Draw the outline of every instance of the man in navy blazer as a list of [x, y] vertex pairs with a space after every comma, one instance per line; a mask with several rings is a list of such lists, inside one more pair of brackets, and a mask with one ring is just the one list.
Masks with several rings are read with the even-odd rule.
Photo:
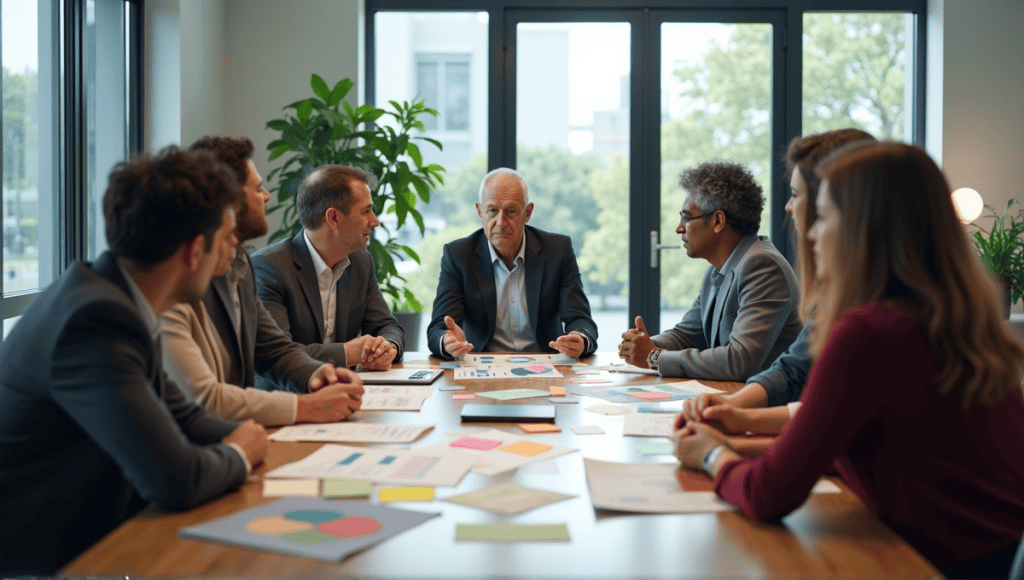
[[241, 189], [229, 169], [209, 155], [183, 152], [171, 148], [152, 158], [145, 157], [118, 165], [111, 173], [103, 204], [109, 250], [92, 263], [78, 262], [34, 299], [0, 349], [0, 575], [51, 574], [151, 501], [166, 509], [186, 509], [207, 501], [243, 483], [251, 467], [264, 459], [269, 443], [264, 429], [251, 421], [241, 424], [216, 418], [191, 401], [161, 370], [161, 350], [155, 340], [157, 315], [175, 303], [200, 299], [216, 270], [224, 268], [234, 243], [235, 207], [241, 200]]
[[566, 236], [542, 231], [525, 225], [533, 212], [533, 204], [528, 202], [528, 189], [525, 179], [512, 169], [499, 168], [487, 174], [481, 182], [480, 201], [476, 205], [483, 227], [468, 237], [448, 243], [444, 247], [438, 288], [433, 308], [433, 317], [428, 329], [428, 345], [432, 353], [443, 358], [457, 358], [471, 351], [559, 351], [574, 358], [592, 354], [597, 348], [597, 327], [592, 318], [570, 239]]
[[311, 356], [318, 358], [334, 355], [332, 362], [340, 366], [361, 365], [366, 368], [386, 370], [403, 355], [405, 332], [387, 306], [377, 283], [373, 261], [367, 248], [373, 230], [379, 223], [374, 213], [370, 190], [373, 175], [358, 168], [340, 165], [325, 165], [317, 168], [301, 183], [297, 199], [298, 212], [303, 229], [294, 236], [261, 250], [252, 256], [257, 278], [259, 296], [278, 326], [295, 341], [304, 345]]

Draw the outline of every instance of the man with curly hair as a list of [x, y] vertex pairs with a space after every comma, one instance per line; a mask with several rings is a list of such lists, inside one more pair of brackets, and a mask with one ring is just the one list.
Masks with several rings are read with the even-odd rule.
[[742, 381], [767, 367], [791, 344], [802, 328], [798, 313], [799, 287], [794, 270], [768, 239], [757, 235], [764, 202], [762, 190], [748, 170], [739, 164], [716, 160], [682, 172], [679, 185], [687, 192], [676, 231], [681, 235], [688, 257], [706, 259], [711, 264], [705, 273], [698, 298], [674, 328], [652, 337], [647, 332], [641, 317], [636, 317], [636, 327], [623, 333], [619, 356], [632, 364], [657, 370], [663, 376], [732, 381]]

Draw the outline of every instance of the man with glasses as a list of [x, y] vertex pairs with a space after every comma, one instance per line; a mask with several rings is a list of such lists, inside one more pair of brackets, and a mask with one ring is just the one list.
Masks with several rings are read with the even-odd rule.
[[621, 358], [634, 365], [658, 370], [662, 376], [734, 381], [742, 381], [769, 366], [793, 341], [802, 327], [798, 314], [799, 286], [791, 266], [767, 238], [757, 235], [764, 203], [762, 189], [747, 170], [738, 164], [712, 160], [681, 174], [680, 186], [687, 191], [676, 232], [681, 234], [688, 257], [706, 259], [711, 265], [705, 273], [698, 298], [674, 328], [652, 337], [647, 332], [641, 317], [636, 317], [636, 327], [623, 333], [619, 350]]
[[438, 288], [433, 308], [433, 318], [428, 328], [428, 344], [432, 353], [443, 358], [458, 358], [471, 351], [559, 351], [573, 358], [593, 354], [597, 345], [597, 328], [592, 318], [569, 237], [525, 226], [533, 211], [525, 179], [513, 169], [499, 168], [487, 174], [482, 181], [477, 209], [483, 227], [468, 237], [448, 243], [444, 247]]

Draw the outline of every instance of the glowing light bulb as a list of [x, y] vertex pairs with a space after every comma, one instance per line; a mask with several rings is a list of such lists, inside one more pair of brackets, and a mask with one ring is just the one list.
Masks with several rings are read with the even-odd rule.
[[979, 192], [972, 188], [966, 187], [955, 189], [952, 194], [952, 199], [957, 212], [962, 222], [966, 224], [972, 222], [980, 216], [983, 210], [984, 203]]

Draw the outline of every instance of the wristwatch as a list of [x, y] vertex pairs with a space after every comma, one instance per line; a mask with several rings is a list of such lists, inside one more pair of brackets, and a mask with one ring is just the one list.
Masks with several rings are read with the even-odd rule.
[[718, 456], [727, 446], [724, 444], [720, 444], [709, 450], [703, 459], [702, 464], [702, 470], [711, 477], [715, 477], [711, 470], [714, 463]]
[[658, 369], [658, 362], [661, 355], [664, 349], [660, 348], [652, 349], [647, 358], [647, 363], [649, 368], [656, 370]]

